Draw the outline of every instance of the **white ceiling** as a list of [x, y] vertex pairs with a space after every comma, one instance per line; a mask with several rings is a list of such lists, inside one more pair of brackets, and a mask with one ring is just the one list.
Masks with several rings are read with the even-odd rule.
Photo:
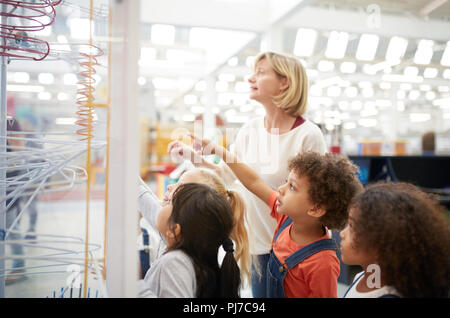
[[[199, 99], [206, 93], [195, 91], [194, 85], [211, 73], [233, 73], [240, 82], [252, 71], [245, 63], [245, 59], [258, 53], [261, 49], [261, 38], [265, 39], [271, 49], [292, 53], [296, 31], [300, 26], [319, 30], [319, 39], [313, 56], [305, 59], [308, 69], [316, 70], [318, 61], [324, 58], [324, 50], [329, 32], [333, 30], [346, 31], [351, 35], [346, 57], [336, 62], [336, 71], [315, 75], [310, 78], [311, 84], [333, 76], [339, 76], [355, 85], [362, 81], [371, 82], [375, 91], [375, 96], [391, 99], [396, 93], [395, 89], [381, 90], [378, 86], [383, 74], [373, 76], [362, 73], [362, 63], [355, 60], [354, 55], [359, 37], [363, 33], [377, 34], [381, 37], [376, 59], [370, 63], [382, 62], [389, 38], [397, 35], [407, 38], [410, 42], [404, 62], [391, 71], [401, 74], [406, 66], [413, 65], [412, 58], [420, 39], [435, 40], [435, 54], [431, 66], [439, 69], [440, 75], [435, 79], [426, 79], [422, 84], [430, 85], [435, 91], [438, 86], [448, 86], [448, 80], [442, 80], [442, 73], [446, 68], [441, 66], [438, 60], [450, 36], [450, 1], [445, 2], [427, 15], [422, 15], [423, 9], [436, 1], [402, 0], [334, 0], [173, 0], [157, 1], [141, 0], [141, 45], [157, 50], [157, 58], [140, 67], [140, 74], [147, 82], [142, 86], [141, 107], [146, 114], [154, 117], [154, 109], [162, 113], [162, 117], [172, 121], [178, 115], [189, 112], [191, 107], [184, 104], [184, 95], [193, 93], [199, 95]], [[229, 44], [220, 57], [212, 62], [207, 49], [190, 47], [188, 41], [190, 30], [194, 27], [211, 28], [235, 32], [235, 41]], [[56, 82], [45, 87], [55, 95], [62, 90], [72, 95], [75, 90], [62, 85], [61, 75], [76, 70], [76, 64], [59, 61], [55, 62], [48, 61], [39, 63], [14, 61], [9, 66], [9, 72], [30, 71], [32, 81], [36, 81], [39, 72], [50, 72], [55, 74]], [[81, 42], [70, 37], [70, 31], [65, 24], [68, 18], [78, 17], [87, 18], [89, 1], [83, 0], [75, 2], [66, 0], [57, 9], [56, 25], [51, 35], [45, 39], [53, 43], [57, 42], [57, 35], [65, 34], [71, 43]], [[156, 24], [176, 25], [176, 42], [170, 46], [151, 43], [150, 26]], [[97, 43], [106, 48], [107, 24], [107, 0], [95, 0], [96, 35]], [[59, 102], [54, 98], [50, 101], [40, 101], [32, 94], [17, 94], [20, 103], [36, 105], [52, 105], [58, 107], [57, 112], [54, 107], [49, 112], [69, 115], [73, 110], [69, 101]], [[195, 62], [171, 62], [164, 58], [169, 49], [183, 50], [187, 53], [199, 57]], [[155, 90], [151, 83], [154, 77], [164, 77], [179, 82], [178, 88]], [[339, 64], [343, 61], [358, 62], [358, 71], [354, 74], [339, 74]], [[236, 67], [228, 67], [227, 60], [233, 56], [240, 58], [240, 64]], [[423, 99], [419, 102], [415, 100], [412, 107], [427, 111], [423, 105], [431, 103]], [[235, 106], [220, 106], [221, 114]], [[336, 103], [347, 98], [342, 95], [335, 98]], [[98, 72], [103, 75], [107, 72], [104, 66]], [[445, 124], [440, 124], [441, 130], [449, 129]], [[412, 89], [419, 90], [419, 85], [413, 85]], [[418, 66], [422, 73], [425, 66]]]

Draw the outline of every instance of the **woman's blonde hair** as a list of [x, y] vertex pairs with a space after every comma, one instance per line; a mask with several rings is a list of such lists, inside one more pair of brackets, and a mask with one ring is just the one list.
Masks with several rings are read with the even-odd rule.
[[266, 58], [278, 76], [287, 78], [289, 85], [289, 87], [280, 94], [273, 98], [274, 103], [288, 114], [294, 117], [300, 116], [306, 113], [307, 108], [308, 90], [308, 81], [305, 69], [298, 58], [295, 57], [272, 52], [262, 52], [255, 58], [254, 67], [256, 69], [258, 62]]
[[195, 168], [194, 170], [199, 172], [201, 181], [212, 188], [227, 199], [233, 212], [234, 221], [235, 223], [230, 238], [235, 242], [235, 259], [239, 262], [241, 271], [241, 281], [243, 282], [246, 277], [250, 282], [250, 273], [251, 261], [249, 249], [249, 243], [247, 230], [245, 226], [245, 205], [241, 196], [235, 190], [227, 190], [225, 183], [214, 171], [204, 168]]

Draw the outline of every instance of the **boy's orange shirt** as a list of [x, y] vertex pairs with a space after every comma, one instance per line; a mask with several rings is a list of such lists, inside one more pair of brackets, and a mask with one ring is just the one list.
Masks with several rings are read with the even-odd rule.
[[[289, 298], [337, 298], [337, 281], [340, 271], [340, 263], [334, 250], [324, 250], [312, 255], [304, 260], [292, 269], [288, 271], [284, 280], [284, 288], [285, 296]], [[276, 243], [272, 242], [274, 252], [279, 261], [284, 264], [286, 258], [305, 245], [298, 245], [291, 239], [290, 234], [292, 223], [278, 236]], [[282, 224], [288, 217], [278, 213], [276, 204], [277, 198], [277, 192], [274, 191], [271, 195], [268, 203], [271, 208], [271, 216], [277, 220], [277, 227], [274, 234], [275, 235]], [[328, 233], [319, 239], [330, 238]]]

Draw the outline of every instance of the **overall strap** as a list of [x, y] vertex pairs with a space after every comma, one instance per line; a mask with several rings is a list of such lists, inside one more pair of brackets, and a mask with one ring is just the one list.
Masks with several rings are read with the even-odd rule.
[[343, 297], [344, 298], [346, 298], [347, 295], [354, 285], [364, 276], [365, 272], [364, 271], [359, 275], [361, 276], [355, 277], [355, 278], [351, 285], [348, 288]]
[[337, 245], [333, 239], [322, 239], [301, 248], [289, 256], [285, 259], [285, 263], [290, 270], [305, 259], [312, 255], [324, 250], [332, 250], [337, 251]]
[[278, 237], [285, 228], [289, 226], [292, 222], [292, 219], [288, 217], [282, 224], [276, 233], [274, 239], [274, 241], [275, 243]]

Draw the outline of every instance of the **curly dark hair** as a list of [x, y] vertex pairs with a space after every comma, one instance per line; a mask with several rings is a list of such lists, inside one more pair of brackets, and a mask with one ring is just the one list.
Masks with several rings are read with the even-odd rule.
[[437, 201], [432, 197], [411, 184], [405, 183], [389, 183], [381, 182], [367, 186], [364, 192], [356, 196], [350, 206], [355, 213], [354, 227], [355, 247], [375, 250], [383, 279], [387, 285], [394, 286], [403, 297], [447, 297], [450, 289], [450, 231], [446, 220]]
[[359, 169], [346, 156], [328, 153], [324, 155], [314, 152], [305, 152], [297, 155], [288, 161], [288, 169], [300, 176], [306, 176], [310, 184], [309, 194], [311, 201], [326, 210], [325, 215], [321, 217], [320, 221], [328, 228], [334, 230], [340, 230], [346, 225], [348, 217], [348, 207], [353, 197], [362, 190], [362, 186], [358, 179], [356, 173]]

